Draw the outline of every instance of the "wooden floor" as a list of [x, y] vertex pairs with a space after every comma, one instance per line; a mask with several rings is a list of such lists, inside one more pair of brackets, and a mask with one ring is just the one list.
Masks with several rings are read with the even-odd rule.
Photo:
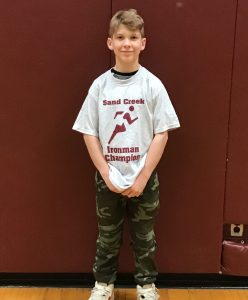
[[[0, 290], [0, 299], [3, 300], [87, 300], [90, 294], [90, 289], [76, 288], [30, 288], [2, 287]], [[231, 290], [213, 289], [215, 290], [207, 289], [160, 289], [161, 300], [248, 300], [248, 290]], [[115, 300], [136, 300], [135, 289], [115, 289]]]

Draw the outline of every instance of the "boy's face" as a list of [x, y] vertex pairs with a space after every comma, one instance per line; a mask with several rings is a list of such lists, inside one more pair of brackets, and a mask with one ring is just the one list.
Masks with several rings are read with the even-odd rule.
[[107, 43], [109, 49], [114, 51], [117, 66], [127, 66], [137, 68], [139, 61], [139, 55], [141, 51], [145, 49], [146, 39], [142, 37], [139, 30], [130, 31], [126, 26], [121, 24], [117, 29], [111, 38], [108, 38]]

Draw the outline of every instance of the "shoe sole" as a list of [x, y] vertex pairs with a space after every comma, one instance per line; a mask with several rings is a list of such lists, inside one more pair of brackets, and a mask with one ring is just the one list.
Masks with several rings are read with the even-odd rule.
[[[114, 298], [114, 292], [113, 290], [112, 295], [107, 299], [110, 300], [114, 300], [115, 296]], [[89, 297], [89, 299], [90, 299], [90, 298]]]

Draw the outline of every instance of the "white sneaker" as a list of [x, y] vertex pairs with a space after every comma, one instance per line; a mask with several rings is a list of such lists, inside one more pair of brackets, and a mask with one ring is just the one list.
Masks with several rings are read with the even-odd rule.
[[156, 289], [155, 284], [147, 284], [149, 285], [145, 285], [142, 287], [138, 285], [137, 286], [137, 300], [144, 300], [142, 299], [149, 300], [155, 300], [159, 299], [160, 296], [159, 296], [157, 288]]
[[108, 284], [104, 283], [95, 282], [95, 287], [92, 289], [90, 298], [88, 299], [91, 300], [114, 300], [114, 285], [112, 284], [106, 285]]

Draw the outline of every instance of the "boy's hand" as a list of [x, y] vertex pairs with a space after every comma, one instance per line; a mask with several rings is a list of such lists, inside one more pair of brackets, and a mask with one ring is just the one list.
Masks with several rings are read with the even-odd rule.
[[144, 190], [146, 185], [149, 178], [147, 178], [143, 176], [140, 174], [137, 178], [132, 186], [124, 191], [122, 193], [123, 196], [126, 196], [130, 198], [133, 197], [138, 197], [142, 194]]
[[120, 193], [120, 191], [115, 188], [115, 187], [109, 179], [109, 175], [108, 174], [104, 175], [102, 174], [103, 179], [110, 191], [117, 193]]
[[106, 185], [107, 185], [110, 191], [117, 193], [122, 193], [117, 189], [116, 189], [114, 185], [113, 185], [109, 179], [106, 181], [105, 180]]
[[156, 167], [162, 155], [168, 139], [168, 133], [169, 132], [165, 131], [160, 133], [155, 134], [155, 135], [151, 144], [150, 145], [147, 155], [146, 159], [145, 164], [139, 175], [132, 186], [124, 191], [122, 193], [123, 196], [126, 196], [130, 198], [132, 197], [136, 197], [140, 196], [144, 189], [153, 171]]

